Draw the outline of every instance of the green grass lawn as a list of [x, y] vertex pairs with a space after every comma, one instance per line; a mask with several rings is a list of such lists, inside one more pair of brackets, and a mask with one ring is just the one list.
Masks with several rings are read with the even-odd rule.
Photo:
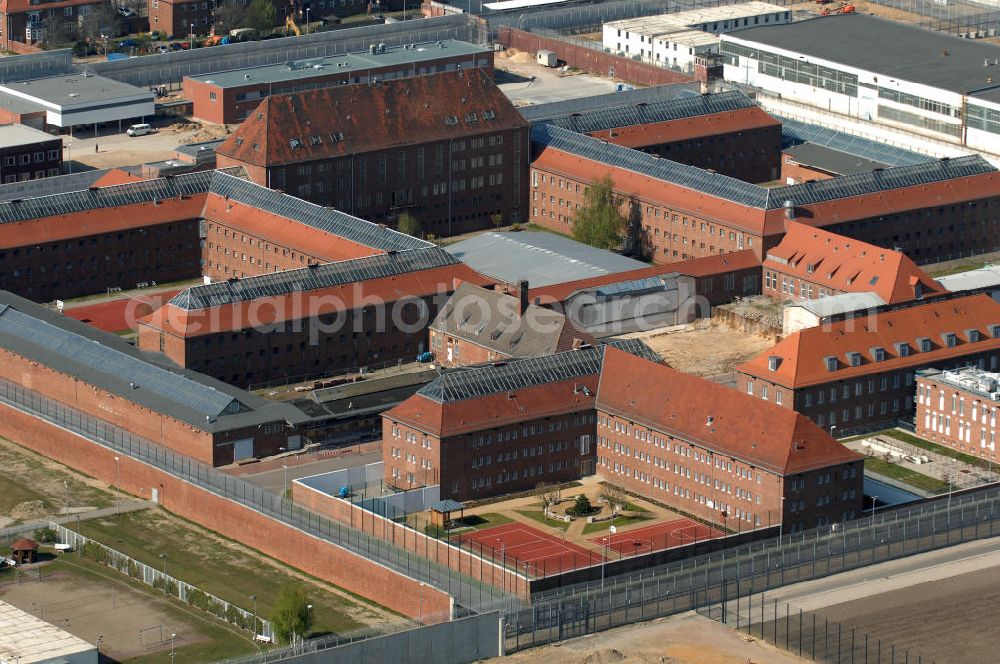
[[570, 523], [545, 517], [544, 513], [539, 510], [534, 510], [530, 511], [526, 510], [516, 510], [517, 513], [532, 519], [544, 525], [556, 528], [564, 531], [568, 529]]
[[880, 433], [882, 434], [913, 445], [920, 448], [945, 456], [956, 459], [964, 463], [984, 469], [990, 469], [990, 462], [932, 442], [917, 437], [911, 434], [897, 430], [888, 430]]
[[[164, 600], [162, 594], [147, 586], [85, 558], [62, 556], [44, 566], [43, 574], [59, 573], [69, 575], [84, 582], [105, 587], [126, 586], [150, 597], [150, 601], [155, 601], [158, 610], [168, 614], [173, 618], [189, 624], [205, 639], [189, 645], [179, 645], [176, 649], [174, 662], [209, 662], [233, 656], [254, 653], [260, 651], [247, 634], [197, 609], [188, 607], [178, 600]], [[169, 649], [125, 661], [136, 664], [167, 664], [172, 662]]]
[[[81, 523], [80, 527], [84, 535], [147, 564], [161, 568], [164, 562], [158, 556], [165, 553], [167, 573], [247, 610], [252, 609], [251, 595], [256, 595], [258, 614], [267, 619], [282, 587], [300, 582], [289, 569], [279, 568], [260, 559], [258, 554], [249, 552], [243, 545], [229, 541], [221, 542], [200, 527], [158, 510], [149, 510]], [[345, 612], [345, 608], [362, 604], [306, 584], [310, 601], [314, 607], [314, 634], [352, 630], [363, 626]]]
[[0, 514], [10, 514], [11, 510], [19, 504], [26, 501], [32, 501], [36, 500], [48, 502], [45, 496], [22, 484], [16, 481], [12, 478], [0, 474]]
[[[588, 524], [583, 529], [583, 535], [591, 534], [602, 531], [606, 531], [611, 524], [617, 528], [621, 528], [645, 521], [650, 520], [650, 516], [641, 513], [636, 515], [618, 516], [612, 521], [605, 521]], [[641, 512], [648, 512], [646, 509]]]
[[936, 478], [931, 477], [902, 466], [884, 461], [885, 460], [874, 457], [867, 457], [864, 461], [866, 469], [887, 477], [894, 479], [931, 493], [942, 493], [948, 490], [948, 484]]
[[498, 513], [488, 513], [484, 514], [466, 516], [462, 521], [466, 526], [470, 526], [477, 530], [489, 528], [513, 522], [513, 519]]
[[981, 268], [985, 266], [985, 261], [971, 259], [949, 267], [938, 269], [931, 269], [927, 271], [931, 277], [936, 278]]

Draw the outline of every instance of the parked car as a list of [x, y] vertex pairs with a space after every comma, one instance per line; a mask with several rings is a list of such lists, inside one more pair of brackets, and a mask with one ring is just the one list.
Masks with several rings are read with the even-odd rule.
[[130, 137], [136, 137], [146, 135], [152, 133], [153, 129], [149, 124], [143, 123], [139, 124], [134, 124], [130, 126], [126, 132]]
[[156, 52], [162, 54], [171, 52], [172, 49], [166, 45], [160, 45], [156, 47]]
[[134, 48], [137, 44], [134, 39], [127, 39], [119, 42], [119, 48]]
[[183, 50], [187, 47], [178, 42], [174, 42], [169, 45], [170, 50], [175, 52], [178, 51]]

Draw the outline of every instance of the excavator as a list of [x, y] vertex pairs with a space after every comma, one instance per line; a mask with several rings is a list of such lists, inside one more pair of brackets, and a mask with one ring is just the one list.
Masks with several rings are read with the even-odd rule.
[[[836, 14], [851, 14], [855, 13], [856, 9], [854, 5], [846, 2], [832, 8], [825, 7], [821, 10], [820, 15], [825, 16]], [[831, 0], [816, 0], [818, 4], [825, 4]]]
[[301, 36], [302, 33], [299, 27], [291, 15], [287, 15], [285, 23], [286, 29], [291, 30], [297, 36]]

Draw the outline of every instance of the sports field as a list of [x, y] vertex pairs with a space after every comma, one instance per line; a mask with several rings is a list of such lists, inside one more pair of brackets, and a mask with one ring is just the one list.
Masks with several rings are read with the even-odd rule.
[[457, 538], [462, 544], [507, 567], [520, 570], [527, 569], [529, 575], [538, 577], [561, 573], [599, 563], [604, 559], [602, 555], [581, 545], [566, 541], [555, 535], [547, 533], [526, 524], [515, 522], [466, 534]]
[[682, 518], [671, 521], [632, 529], [612, 535], [605, 535], [589, 538], [590, 543], [606, 546], [620, 557], [639, 555], [711, 539], [724, 535], [722, 531], [711, 527], [688, 518]]

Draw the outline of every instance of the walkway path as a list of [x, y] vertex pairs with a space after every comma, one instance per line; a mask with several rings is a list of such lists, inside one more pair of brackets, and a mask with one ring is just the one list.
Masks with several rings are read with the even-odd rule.
[[0, 542], [9, 536], [22, 534], [47, 527], [52, 523], [63, 525], [81, 521], [97, 519], [156, 507], [157, 503], [150, 501], [125, 500], [117, 506], [113, 506], [91, 510], [86, 512], [56, 515], [40, 520], [19, 524], [0, 530]]

